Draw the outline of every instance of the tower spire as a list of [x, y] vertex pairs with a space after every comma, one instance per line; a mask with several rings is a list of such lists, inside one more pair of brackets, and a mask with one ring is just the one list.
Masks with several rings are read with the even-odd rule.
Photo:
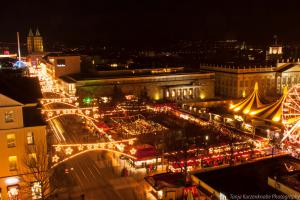
[[38, 28], [37, 27], [35, 36], [40, 36], [40, 33]]
[[33, 37], [33, 33], [31, 28], [30, 27], [28, 35], [29, 37]]

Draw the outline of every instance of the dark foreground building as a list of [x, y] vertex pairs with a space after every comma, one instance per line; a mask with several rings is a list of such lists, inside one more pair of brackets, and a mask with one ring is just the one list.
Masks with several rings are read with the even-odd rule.
[[[199, 189], [211, 196], [221, 200], [234, 199], [286, 199], [290, 197], [289, 199], [299, 199], [299, 186], [300, 180], [298, 175], [300, 171], [300, 161], [288, 155], [275, 157], [237, 166], [224, 168], [222, 169], [199, 173], [193, 175], [194, 181], [199, 185]], [[292, 179], [288, 180], [288, 177], [293, 177]]]

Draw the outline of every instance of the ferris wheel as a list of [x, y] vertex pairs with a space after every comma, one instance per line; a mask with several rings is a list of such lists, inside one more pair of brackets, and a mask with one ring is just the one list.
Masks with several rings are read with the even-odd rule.
[[284, 135], [282, 139], [282, 141], [287, 140], [290, 142], [295, 143], [299, 143], [300, 145], [300, 84], [296, 84], [291, 88], [289, 90], [285, 96], [282, 105], [282, 124], [284, 125], [285, 129]]

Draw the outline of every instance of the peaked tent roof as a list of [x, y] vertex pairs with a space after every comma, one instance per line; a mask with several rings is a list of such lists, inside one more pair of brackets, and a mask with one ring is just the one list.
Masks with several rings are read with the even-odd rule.
[[240, 102], [239, 103], [230, 105], [230, 110], [232, 110], [235, 112], [242, 112], [243, 114], [247, 114], [251, 112], [251, 111], [261, 107], [264, 105], [261, 100], [261, 98], [258, 92], [258, 83], [256, 82], [254, 87], [254, 91], [245, 99]]
[[282, 103], [284, 99], [287, 94], [287, 87], [285, 87], [283, 93], [283, 94], [280, 99], [279, 99], [275, 102], [268, 105], [262, 107], [258, 109], [251, 112], [250, 115], [253, 116], [266, 120], [276, 122], [280, 122], [282, 118]]

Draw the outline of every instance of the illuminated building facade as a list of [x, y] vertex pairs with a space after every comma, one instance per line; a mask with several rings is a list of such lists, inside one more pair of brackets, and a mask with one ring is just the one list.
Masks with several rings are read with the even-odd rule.
[[108, 96], [113, 96], [116, 88], [118, 88], [124, 95], [130, 95], [141, 96], [144, 92], [151, 100], [160, 100], [185, 101], [193, 101], [214, 98], [214, 73], [210, 73], [197, 71], [190, 72], [185, 70], [182, 68], [171, 68], [167, 70], [165, 69], [158, 70], [160, 69], [126, 70], [119, 71], [119, 70], [102, 71], [95, 74], [76, 74], [60, 77], [59, 81], [62, 88], [69, 94], [74, 93], [74, 89], [76, 90], [76, 94], [80, 97], [93, 96], [93, 97]]
[[42, 53], [44, 52], [43, 39], [38, 29], [36, 29], [36, 31], [35, 36], [33, 33], [31, 29], [30, 28], [27, 38], [27, 51], [29, 54], [36, 53]]
[[[1, 153], [0, 158], [1, 162], [0, 169], [0, 199], [31, 199], [33, 194], [27, 192], [33, 189], [28, 183], [28, 177], [33, 184], [38, 185], [38, 182], [30, 178], [31, 175], [24, 176], [28, 170], [23, 159], [30, 159], [28, 158], [36, 159], [40, 152], [32, 153], [28, 154], [27, 149], [32, 148], [38, 144], [47, 144], [46, 140], [46, 127], [42, 119], [36, 106], [38, 101], [33, 101], [30, 90], [28, 93], [28, 87], [34, 89], [30, 83], [32, 81], [25, 81], [21, 87], [20, 85], [20, 90], [27, 88], [28, 96], [25, 98], [20, 96], [26, 91], [21, 92], [13, 86], [5, 85], [5, 81], [1, 77], [0, 96], [0, 151]], [[42, 145], [45, 149], [47, 145]]]
[[215, 72], [215, 77], [216, 95], [233, 98], [240, 98], [248, 96], [253, 90], [255, 83], [257, 82], [259, 86], [260, 93], [265, 96], [274, 96], [283, 93], [283, 89], [287, 86], [289, 88], [296, 83], [300, 82], [300, 60], [299, 59], [295, 60], [284, 60], [278, 61], [275, 65], [259, 66], [244, 66], [224, 65], [202, 64], [199, 69], [211, 72]]
[[80, 63], [81, 61], [80, 56], [76, 55], [72, 55], [62, 54], [51, 53], [51, 54], [46, 55], [42, 61], [41, 59], [41, 65], [46, 68], [47, 74], [51, 76], [52, 78], [56, 79], [62, 76], [80, 72]]

